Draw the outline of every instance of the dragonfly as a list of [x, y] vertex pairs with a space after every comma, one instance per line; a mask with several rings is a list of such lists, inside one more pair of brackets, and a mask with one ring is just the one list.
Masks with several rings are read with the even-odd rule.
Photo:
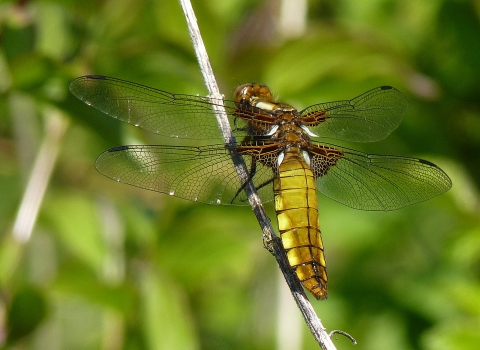
[[[222, 140], [216, 119], [217, 107], [222, 106], [227, 112], [236, 142], [229, 144], [221, 142], [205, 145], [136, 145], [115, 147], [104, 152], [97, 159], [95, 165], [100, 173], [119, 182], [197, 202], [219, 205], [249, 205], [244, 189], [248, 181], [252, 181], [264, 203], [274, 200], [278, 228], [289, 263], [302, 285], [318, 299], [327, 298], [327, 279], [326, 264], [318, 214], [317, 191], [336, 201], [355, 209], [389, 211], [430, 199], [450, 189], [452, 183], [447, 174], [434, 164], [426, 160], [401, 156], [368, 154], [332, 144], [321, 142], [319, 138], [334, 139], [352, 142], [374, 142], [385, 138], [399, 126], [409, 105], [406, 97], [395, 88], [388, 86], [377, 87], [352, 99], [316, 104], [301, 110], [275, 100], [269, 88], [263, 84], [249, 83], [237, 86], [232, 100], [213, 100], [207, 97], [172, 93], [115, 78], [95, 75], [76, 78], [70, 85], [71, 92], [85, 103], [114, 118], [156, 134], [177, 139], [199, 139]], [[231, 158], [232, 151], [242, 156], [249, 172], [247, 181], [240, 181]]]

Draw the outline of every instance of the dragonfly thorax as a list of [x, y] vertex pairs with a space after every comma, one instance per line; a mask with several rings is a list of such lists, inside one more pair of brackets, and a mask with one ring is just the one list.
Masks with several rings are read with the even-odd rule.
[[285, 123], [280, 125], [275, 133], [272, 138], [278, 142], [280, 146], [285, 148], [290, 147], [306, 148], [310, 143], [310, 138], [303, 128], [298, 126], [293, 123]]

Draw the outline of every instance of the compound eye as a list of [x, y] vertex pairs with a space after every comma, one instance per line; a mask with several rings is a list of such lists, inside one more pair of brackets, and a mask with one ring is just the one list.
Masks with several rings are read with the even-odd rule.
[[234, 101], [237, 103], [248, 103], [253, 95], [255, 95], [254, 90], [253, 84], [249, 83], [245, 84], [243, 84], [239, 86], [235, 89], [234, 96]]
[[272, 102], [273, 98], [272, 94], [269, 88], [265, 85], [258, 84], [257, 92], [257, 96], [263, 100], [267, 102]]
[[269, 88], [262, 84], [258, 84], [246, 83], [248, 84], [243, 84], [237, 87], [234, 93], [234, 101], [237, 103], [249, 103], [253, 105], [255, 100], [260, 100], [264, 102], [273, 102], [273, 96]]

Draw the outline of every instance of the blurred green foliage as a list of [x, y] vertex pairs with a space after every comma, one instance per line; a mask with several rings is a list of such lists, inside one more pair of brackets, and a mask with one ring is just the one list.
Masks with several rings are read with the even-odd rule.
[[[92, 0], [8, 1], [0, 3], [0, 342], [7, 349], [276, 349], [277, 319], [289, 299], [280, 298], [278, 270], [272, 257], [262, 247], [261, 233], [249, 208], [204, 206], [114, 183], [94, 171], [95, 157], [108, 147], [141, 142], [155, 143], [155, 139], [104, 115], [76, 100], [67, 89], [72, 78], [87, 74], [103, 74], [174, 92], [206, 94], [179, 4], [173, 0]], [[360, 342], [355, 349], [477, 349], [480, 342], [480, 204], [478, 194], [480, 163], [480, 7], [479, 1], [431, 0], [335, 0], [309, 1], [305, 33], [288, 39], [277, 23], [280, 1], [217, 0], [193, 2], [216, 76], [227, 97], [238, 83], [253, 81], [266, 83], [283, 100], [301, 108], [314, 103], [351, 98], [378, 85], [393, 85], [407, 95], [411, 104], [403, 124], [386, 140], [373, 144], [348, 146], [374, 153], [390, 153], [427, 158], [446, 170], [453, 180], [453, 190], [430, 201], [388, 213], [364, 212], [347, 208], [320, 196], [320, 213], [330, 279], [328, 300], [313, 303], [326, 328], [346, 330]], [[12, 229], [31, 169], [42, 143], [50, 137], [49, 122], [56, 113], [68, 128], [59, 143], [59, 153], [31, 238], [23, 244], [12, 238]], [[304, 350], [317, 348], [305, 325], [300, 326]], [[342, 349], [354, 347], [340, 335], [335, 342]], [[272, 204], [266, 206], [273, 220]]]

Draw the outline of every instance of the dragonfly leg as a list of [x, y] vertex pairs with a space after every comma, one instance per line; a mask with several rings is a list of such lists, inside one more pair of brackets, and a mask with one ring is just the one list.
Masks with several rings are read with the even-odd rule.
[[239, 195], [245, 188], [248, 183], [248, 182], [252, 180], [256, 173], [256, 162], [255, 158], [252, 157], [252, 161], [251, 166], [249, 172], [248, 178], [241, 186], [237, 191], [234, 196], [230, 203], [232, 203], [236, 200]]

